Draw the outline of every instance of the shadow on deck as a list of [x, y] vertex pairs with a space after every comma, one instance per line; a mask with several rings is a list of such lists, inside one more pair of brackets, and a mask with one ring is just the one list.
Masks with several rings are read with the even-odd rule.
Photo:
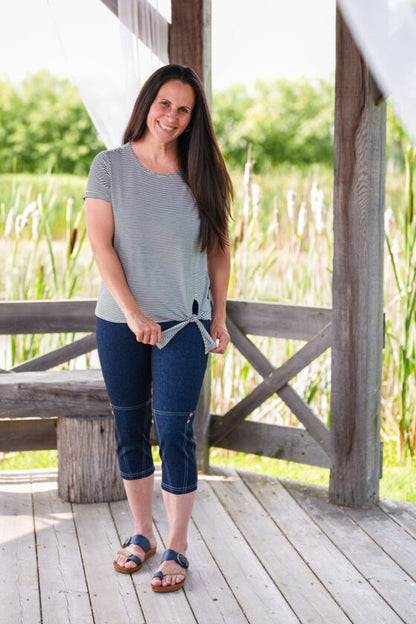
[[[289, 624], [293, 623], [340, 624], [348, 622], [371, 624], [416, 623], [416, 505], [383, 500], [371, 510], [355, 510], [329, 505], [326, 489], [213, 466], [210, 475], [201, 476], [199, 490], [190, 528], [189, 558], [191, 566], [184, 590], [170, 594], [156, 594], [150, 590], [151, 577], [158, 564], [158, 555], [146, 562], [141, 571], [132, 576], [118, 574], [113, 570], [112, 561], [121, 541], [131, 533], [131, 517], [126, 501], [85, 505], [64, 503], [57, 497], [56, 470], [0, 472], [0, 539], [1, 547], [0, 586], [1, 623], [6, 624], [84, 624], [165, 623]], [[167, 528], [160, 488], [155, 489], [154, 522], [159, 554], [162, 550]]]

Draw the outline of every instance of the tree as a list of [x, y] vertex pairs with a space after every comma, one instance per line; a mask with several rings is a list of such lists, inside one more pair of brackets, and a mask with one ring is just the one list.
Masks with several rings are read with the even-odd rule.
[[217, 134], [226, 159], [230, 166], [241, 166], [249, 143], [253, 146], [252, 155], [261, 171], [281, 162], [304, 163], [323, 162], [332, 163], [333, 153], [334, 86], [332, 79], [328, 80], [309, 81], [304, 78], [297, 81], [283, 79], [268, 83], [261, 81], [256, 82], [252, 95], [242, 86], [231, 87], [228, 91], [214, 95], [213, 119]]
[[82, 175], [87, 175], [92, 160], [96, 153], [104, 148], [74, 85], [70, 81], [58, 79], [45, 70], [28, 76], [17, 86], [4, 81], [0, 81], [0, 160], [0, 172], [18, 171], [42, 173], [52, 171]]

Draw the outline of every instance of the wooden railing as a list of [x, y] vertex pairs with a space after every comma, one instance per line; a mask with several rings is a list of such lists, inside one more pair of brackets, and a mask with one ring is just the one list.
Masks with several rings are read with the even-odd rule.
[[[329, 450], [329, 430], [291, 386], [289, 381], [330, 346], [331, 328], [331, 310], [327, 308], [312, 308], [272, 303], [229, 300], [227, 306], [228, 326], [233, 344], [263, 378], [262, 382], [227, 413], [223, 415], [211, 414], [209, 407], [209, 374], [206, 379], [199, 403], [196, 430], [200, 468], [206, 463], [208, 448], [212, 446], [326, 467], [330, 467]], [[56, 447], [55, 417], [73, 414], [74, 410], [90, 414], [109, 413], [109, 406], [100, 370], [49, 370], [96, 348], [95, 335], [94, 300], [0, 302], [0, 334], [89, 333], [85, 337], [18, 365], [0, 375], [0, 451], [27, 450]], [[250, 413], [276, 392], [304, 426], [290, 427], [245, 420]], [[305, 345], [280, 367], [275, 368], [247, 336], [250, 335], [305, 341]]]

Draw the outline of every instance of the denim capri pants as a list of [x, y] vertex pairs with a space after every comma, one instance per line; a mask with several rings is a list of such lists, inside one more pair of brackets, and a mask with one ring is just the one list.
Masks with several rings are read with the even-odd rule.
[[[191, 322], [180, 330], [169, 343], [161, 349], [137, 341], [135, 336], [126, 323], [116, 323], [97, 318], [96, 336], [100, 362], [115, 421], [115, 432], [119, 464], [122, 478], [127, 480], [140, 479], [151, 475], [154, 471], [150, 440], [150, 430], [153, 416], [155, 433], [162, 462], [162, 489], [173, 494], [184, 494], [197, 490], [197, 471], [193, 422], [207, 363], [203, 340], [197, 325]], [[177, 321], [161, 323], [162, 331], [175, 325]], [[208, 331], [211, 321], [201, 320]]]

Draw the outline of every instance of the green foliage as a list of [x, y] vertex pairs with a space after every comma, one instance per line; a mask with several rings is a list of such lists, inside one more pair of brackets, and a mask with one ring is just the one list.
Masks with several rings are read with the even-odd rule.
[[326, 80], [308, 81], [305, 77], [295, 81], [282, 79], [269, 83], [262, 81], [257, 82], [251, 94], [243, 85], [236, 85], [223, 92], [214, 94], [213, 111], [213, 121], [221, 147], [228, 164], [233, 168], [238, 167], [244, 161], [249, 143], [253, 145], [252, 156], [256, 163], [256, 170], [263, 172], [268, 171], [271, 166], [284, 162], [303, 164], [322, 163], [331, 164], [333, 156], [334, 87], [332, 79]]
[[81, 175], [87, 175], [93, 156], [105, 147], [97, 137], [97, 133], [75, 87], [67, 80], [58, 79], [45, 70], [28, 76], [19, 86], [0, 79], [0, 174], [14, 171], [32, 173], [51, 171]]
[[[399, 451], [402, 459], [406, 449], [413, 455], [416, 450], [416, 425], [415, 392], [414, 384], [416, 365], [416, 222], [414, 215], [414, 176], [416, 168], [416, 148], [409, 147], [406, 153], [406, 182], [402, 209], [399, 213], [399, 222], [395, 225], [393, 214], [386, 213], [391, 221], [387, 223], [386, 243], [393, 273], [396, 290], [394, 298], [389, 307], [393, 305], [398, 308], [398, 317], [401, 323], [393, 327], [392, 321], [389, 317], [386, 328], [387, 339], [396, 368], [397, 391], [393, 395], [399, 398], [396, 409], [399, 432]], [[402, 236], [399, 244], [398, 240], [398, 234]], [[396, 225], [392, 233], [388, 232]]]

